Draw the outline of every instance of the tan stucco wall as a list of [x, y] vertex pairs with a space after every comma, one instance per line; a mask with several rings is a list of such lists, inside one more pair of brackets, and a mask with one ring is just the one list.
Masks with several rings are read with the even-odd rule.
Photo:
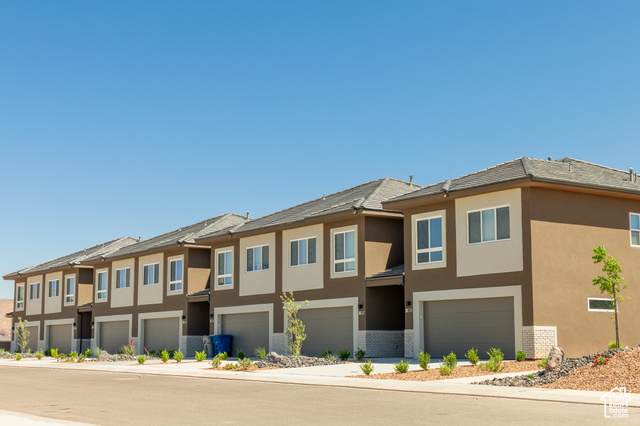
[[[44, 298], [44, 312], [45, 314], [61, 312], [62, 304], [62, 300], [63, 282], [62, 280], [63, 276], [62, 272], [56, 272], [54, 273], [46, 274], [44, 282], [43, 296]], [[58, 297], [49, 297], [48, 290], [49, 281], [58, 279]]]
[[[110, 293], [111, 307], [115, 307], [132, 306], [134, 299], [135, 273], [135, 258], [114, 261], [111, 266], [110, 289]], [[116, 288], [116, 272], [121, 269], [125, 269], [126, 268], [130, 268], [130, 286], [127, 288]]]
[[[523, 265], [522, 209], [521, 190], [520, 188], [455, 199], [455, 205], [457, 275], [461, 277], [466, 276], [522, 271]], [[468, 244], [467, 235], [468, 226], [467, 221], [467, 212], [482, 209], [500, 206], [510, 205], [510, 239], [474, 244]]]
[[[159, 304], [163, 302], [163, 298], [165, 282], [165, 270], [164, 253], [158, 253], [151, 255], [139, 257], [137, 286], [138, 290], [138, 305]], [[158, 284], [144, 285], [144, 265], [153, 264], [155, 263], [159, 263], [159, 273]]]
[[[324, 283], [323, 264], [324, 261], [323, 224], [286, 230], [282, 232], [283, 239], [282, 274], [283, 278], [282, 287], [285, 292], [300, 290], [322, 289]], [[316, 237], [316, 263], [312, 264], [296, 266], [290, 266], [291, 250], [291, 240]]]
[[[42, 274], [37, 276], [29, 277], [27, 279], [27, 283], [25, 287], [25, 293], [26, 315], [38, 315], [42, 313], [42, 305], [44, 282], [44, 278]], [[30, 300], [30, 285], [34, 283], [40, 283], [40, 298], [36, 300]]]
[[[239, 281], [239, 291], [241, 296], [263, 294], [275, 293], [276, 247], [275, 233], [264, 234], [240, 239], [240, 251], [239, 256], [240, 260]], [[247, 272], [246, 268], [247, 256], [247, 248], [268, 245], [269, 245], [269, 269], [265, 270]]]

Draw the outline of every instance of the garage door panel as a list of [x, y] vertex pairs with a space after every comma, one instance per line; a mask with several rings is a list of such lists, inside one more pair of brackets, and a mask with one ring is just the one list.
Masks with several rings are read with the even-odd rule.
[[230, 356], [236, 356], [238, 349], [241, 349], [248, 357], [252, 356], [255, 348], [262, 347], [269, 350], [269, 316], [267, 312], [258, 312], [256, 313], [232, 314], [222, 315], [221, 319], [222, 325], [222, 334], [232, 335], [231, 344], [231, 352]]
[[478, 348], [478, 354], [482, 357], [487, 357], [486, 352], [493, 347], [501, 349], [506, 358], [515, 358], [515, 337], [514, 326], [513, 297], [500, 298], [468, 299], [425, 302], [424, 311], [425, 346], [427, 351], [435, 357], [439, 357], [453, 351], [460, 359], [472, 347]]
[[180, 321], [178, 317], [173, 318], [151, 319], [144, 320], [144, 347], [148, 350], [175, 350], [179, 349], [179, 333]]
[[[35, 326], [31, 326], [33, 327], [26, 327], [27, 331], [29, 331], [28, 344], [26, 348], [27, 352], [30, 349], [35, 352], [37, 349], [39, 337], [39, 327]], [[16, 350], [19, 350], [19, 347], [16, 347]]]
[[307, 337], [302, 346], [302, 354], [309, 356], [319, 356], [324, 352], [326, 348], [331, 348], [335, 354], [342, 349], [346, 349], [353, 353], [353, 307], [340, 307], [338, 308], [329, 308], [303, 309], [298, 312], [298, 316], [302, 321], [305, 326], [305, 333]]
[[111, 354], [117, 353], [122, 347], [124, 345], [128, 344], [129, 338], [129, 321], [114, 321], [112, 322], [100, 322], [100, 340], [99, 347]]
[[69, 323], [64, 325], [52, 325], [48, 327], [49, 336], [48, 343], [49, 348], [57, 348], [59, 352], [67, 354], [71, 352], [72, 327]]

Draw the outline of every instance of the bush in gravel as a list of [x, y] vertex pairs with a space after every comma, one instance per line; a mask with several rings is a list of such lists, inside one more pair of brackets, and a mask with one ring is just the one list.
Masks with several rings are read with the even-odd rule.
[[402, 360], [399, 363], [395, 364], [394, 365], [394, 370], [399, 373], [404, 374], [402, 373], [407, 373], [409, 367], [409, 363]]
[[102, 349], [100, 347], [96, 347], [95, 353], [95, 357], [99, 359], [100, 357], [100, 353], [101, 355]]
[[15, 358], [18, 361], [22, 359], [22, 355], [20, 353], [16, 353]]
[[237, 364], [228, 364], [224, 366], [223, 365], [223, 369], [228, 370], [234, 370], [240, 366]]
[[174, 359], [179, 363], [183, 360], [184, 356], [184, 354], [179, 350], [174, 352], [173, 359]]
[[351, 356], [351, 352], [347, 349], [341, 349], [343, 350], [339, 350], [338, 357], [339, 355], [340, 360], [345, 361]]
[[322, 357], [326, 359], [329, 359], [329, 357], [333, 356], [333, 352], [332, 351], [328, 346], [322, 354]]
[[506, 367], [502, 365], [502, 363], [504, 356], [500, 349], [492, 348], [487, 353], [490, 357], [488, 361], [480, 366], [481, 370], [486, 370], [496, 372], [502, 371]]
[[86, 357], [84, 354], [79, 354], [77, 358], [77, 362], [80, 363], [84, 362]]
[[85, 357], [87, 358], [91, 358], [93, 355], [93, 353], [91, 349], [90, 348], [85, 351]]
[[421, 350], [419, 354], [418, 355], [418, 362], [420, 366], [423, 370], [428, 370], [431, 357], [431, 355]]
[[131, 338], [128, 343], [127, 345], [123, 345], [121, 350], [118, 352], [120, 353], [128, 355], [135, 355], [135, 353], [134, 338]]
[[137, 359], [137, 360], [139, 364], [143, 364], [145, 363], [147, 359], [145, 355], [139, 355]]
[[163, 350], [160, 355], [160, 357], [163, 363], [169, 362], [168, 361], [170, 357], [169, 354], [166, 350]]
[[363, 350], [359, 348], [358, 349], [354, 354], [355, 357], [357, 361], [362, 361], [364, 358], [366, 354], [367, 353]]
[[[608, 348], [611, 349], [615, 349], [616, 347], [616, 342], [615, 340], [608, 342]], [[620, 342], [620, 347], [623, 348], [626, 346]]]
[[469, 361], [472, 365], [477, 365], [479, 361], [478, 353], [477, 349], [476, 349], [472, 347], [472, 348], [468, 350], [465, 356]]
[[51, 348], [47, 348], [44, 352], [44, 355], [47, 356], [52, 356], [51, 353]]
[[608, 358], [599, 353], [592, 357], [593, 361], [593, 365], [598, 365], [596, 366], [605, 365], [608, 363]]
[[51, 356], [56, 359], [58, 359], [59, 355], [58, 349], [51, 349], [50, 352]]
[[547, 362], [548, 357], [544, 357], [542, 358], [541, 359], [539, 363], [538, 361], [538, 367], [542, 369], [546, 368]]
[[219, 356], [214, 356], [216, 357], [213, 357], [211, 364], [213, 368], [217, 368], [220, 366], [221, 362], [221, 360]]
[[205, 360], [207, 356], [205, 351], [204, 350], [200, 352], [196, 351], [195, 353], [195, 357], [196, 361], [201, 362]]
[[37, 359], [40, 360], [43, 358], [44, 354], [42, 350], [43, 349], [41, 349], [37, 351], [36, 354]]
[[527, 354], [521, 349], [517, 351], [516, 356], [516, 360], [519, 362], [523, 361], [526, 358]]
[[241, 360], [245, 358], [245, 354], [242, 349], [237, 349], [237, 357], [240, 361]]
[[238, 367], [244, 369], [242, 370], [247, 370], [251, 365], [252, 364], [252, 360], [249, 358], [245, 357], [243, 358], [238, 360]]
[[259, 347], [254, 349], [254, 354], [260, 359], [264, 359], [267, 353], [266, 349], [263, 347]]
[[440, 366], [440, 374], [443, 376], [448, 376], [452, 374], [453, 368], [448, 365], [449, 364], [443, 363]]
[[453, 351], [448, 355], [443, 357], [444, 364], [447, 365], [452, 371], [457, 365], [457, 358], [454, 352]]
[[27, 347], [29, 343], [29, 338], [30, 332], [27, 327], [28, 323], [27, 319], [23, 321], [20, 316], [18, 319], [19, 320], [17, 325], [15, 325], [15, 329], [14, 333], [16, 338], [15, 340], [20, 349], [20, 353], [25, 353]]
[[360, 365], [360, 367], [362, 371], [365, 375], [370, 375], [371, 373], [374, 369], [374, 367], [371, 360], [369, 360]]
[[226, 360], [228, 357], [228, 356], [227, 352], [222, 352], [217, 355], [218, 358], [222, 360]]
[[77, 358], [78, 357], [78, 353], [76, 351], [72, 351], [69, 355], [70, 358], [73, 359]]

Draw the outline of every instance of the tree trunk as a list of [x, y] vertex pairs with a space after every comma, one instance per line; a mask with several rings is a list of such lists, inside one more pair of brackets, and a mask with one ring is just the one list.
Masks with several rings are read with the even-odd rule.
[[615, 322], [616, 334], [616, 348], [620, 348], [619, 331], [618, 316], [618, 312], [617, 301], [615, 285], [613, 285], [613, 289], [614, 309]]

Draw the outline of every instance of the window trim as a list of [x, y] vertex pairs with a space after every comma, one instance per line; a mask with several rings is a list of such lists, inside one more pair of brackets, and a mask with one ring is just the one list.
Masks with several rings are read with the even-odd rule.
[[[308, 237], [296, 238], [289, 240], [288, 245], [289, 243], [289, 259], [288, 266], [292, 268], [302, 267], [316, 264], [318, 255], [317, 250], [317, 240], [318, 240], [317, 236], [313, 235]], [[291, 244], [294, 242], [298, 242], [306, 239], [307, 243], [307, 263], [301, 264], [298, 261], [298, 265], [292, 265], [292, 255]], [[308, 261], [309, 257], [309, 245], [308, 241], [315, 238], [316, 242], [316, 258], [313, 263]], [[298, 245], [298, 253], [299, 251], [299, 243]], [[299, 258], [299, 252], [298, 254], [298, 260]]]
[[631, 217], [634, 216], [638, 216], [639, 223], [640, 221], [640, 214], [631, 212], [629, 214], [629, 219], [630, 239], [630, 243], [631, 247], [640, 247], [640, 244], [633, 244], [633, 240], [632, 235], [633, 232], [638, 232], [639, 236], [639, 241], [640, 239], [640, 228], [637, 229], [631, 228]]
[[[167, 292], [173, 294], [178, 293], [182, 293], [184, 285], [184, 256], [177, 256], [168, 258], [168, 274], [167, 281], [168, 283]], [[172, 281], [171, 278], [171, 266], [172, 262], [178, 262], [179, 260], [181, 263], [181, 279]], [[180, 284], [180, 287], [172, 290], [170, 286]]]
[[[75, 297], [77, 285], [76, 281], [76, 277], [75, 273], [70, 275], [66, 275], [64, 278], [64, 302], [65, 306], [75, 304]], [[72, 294], [68, 294], [68, 289], [69, 285], [68, 281], [73, 278], [73, 288], [74, 290]], [[68, 299], [70, 295], [74, 299], [70, 301]]]
[[[30, 292], [29, 296], [29, 300], [39, 300], [40, 298], [40, 282], [29, 283]], [[37, 297], [32, 297], [33, 293], [32, 288], [34, 287], [32, 286], [37, 286], [37, 291], [35, 295]]]
[[[16, 285], [16, 303], [15, 307], [16, 311], [20, 310], [24, 310], [25, 300], [25, 285], [26, 284], [23, 283]], [[19, 289], [22, 288], [22, 300], [19, 299], [20, 292]]]
[[[108, 293], [108, 269], [96, 270], [96, 302], [102, 302], [107, 301]], [[104, 276], [104, 280], [102, 280], [104, 285], [104, 289], [100, 291], [100, 282], [99, 278], [101, 274], [105, 274]], [[101, 294], [104, 294], [104, 296], [100, 297]]]
[[[271, 263], [269, 258], [271, 254], [270, 244], [255, 245], [257, 246], [246, 247], [245, 252], [247, 253], [246, 260], [246, 273], [251, 273], [255, 272], [268, 271], [271, 267]], [[252, 249], [254, 253], [252, 257], [255, 257], [255, 249], [260, 248], [261, 256], [260, 269], [255, 269], [249, 270], [249, 260], [248, 251]], [[267, 264], [267, 268], [263, 268], [264, 262], [264, 247], [268, 248]]]
[[[233, 276], [234, 270], [234, 252], [233, 247], [227, 247], [218, 249], [214, 250], [215, 260], [215, 289], [229, 289], [233, 288], [234, 282]], [[231, 258], [231, 263], [230, 268], [231, 272], [227, 274], [220, 274], [219, 267], [219, 256], [227, 253], [231, 253], [230, 260]], [[230, 283], [219, 284], [219, 279], [228, 277], [230, 278]], [[226, 267], [226, 261], [225, 264]]]
[[[47, 291], [47, 297], [50, 298], [56, 298], [60, 296], [60, 280], [58, 279], [51, 279], [53, 280], [48, 280]], [[55, 283], [55, 295], [52, 296], [51, 293], [52, 287], [52, 283]]]
[[[486, 244], [507, 241], [511, 240], [511, 209], [510, 204], [505, 204], [485, 208], [470, 210], [466, 211], [466, 230], [467, 236], [466, 241], [467, 245], [473, 245]], [[495, 239], [487, 241], [482, 241], [483, 237], [482, 232], [482, 212], [489, 210], [494, 210], [494, 219]], [[498, 239], [497, 209], [507, 207], [509, 208], [509, 238]], [[480, 212], [481, 216], [480, 228], [481, 236], [481, 241], [477, 242], [470, 242], [469, 221], [469, 213]]]
[[[359, 272], [358, 263], [359, 259], [358, 246], [358, 225], [356, 224], [346, 226], [330, 229], [330, 241], [331, 247], [330, 254], [331, 258], [330, 271], [330, 277], [335, 278], [350, 277], [357, 276]], [[354, 232], [354, 258], [345, 259], [338, 260], [341, 262], [350, 261], [353, 259], [354, 263], [354, 270], [350, 271], [335, 272], [336, 258], [335, 260], [336, 252], [335, 239], [337, 234], [346, 233], [348, 232]]]
[[[439, 215], [429, 217], [416, 219], [415, 249], [415, 257], [414, 261], [416, 265], [423, 265], [436, 264], [444, 262], [444, 233], [442, 228], [441, 231], [441, 238], [442, 242], [441, 246], [435, 248], [431, 247], [424, 249], [418, 248], [419, 241], [418, 234], [418, 226], [419, 222], [425, 221], [429, 221], [429, 241], [431, 236], [431, 221], [435, 219], [441, 219], [441, 229], [444, 224], [443, 216]], [[430, 253], [434, 252], [441, 251], [442, 253], [442, 259], [436, 261], [432, 261], [429, 255], [430, 260], [426, 262], [420, 262], [418, 256], [423, 253]], [[430, 246], [430, 240], [429, 243]]]
[[[160, 283], [160, 262], [151, 262], [153, 263], [145, 264], [143, 265], [142, 270], [143, 281], [142, 284], [143, 286], [156, 285]], [[150, 266], [154, 266], [154, 269], [153, 273], [155, 282], [146, 282], [147, 280], [146, 268]], [[156, 275], [155, 271], [155, 267], [157, 264], [157, 268], [158, 272]]]
[[590, 312], [605, 312], [612, 313], [616, 311], [613, 309], [592, 309], [590, 305], [590, 301], [593, 300], [598, 300], [600, 301], [605, 300], [610, 302], [614, 302], [612, 300], [608, 298], [588, 297], [588, 301], [587, 305], [589, 313]]
[[[117, 269], [116, 268], [115, 275], [115, 289], [117, 290], [130, 288], [131, 286], [131, 267], [125, 267]], [[120, 275], [122, 271], [125, 271], [125, 284], [127, 284], [123, 286], [121, 280], [118, 279], [122, 277]], [[127, 275], [126, 271], [130, 271]]]

